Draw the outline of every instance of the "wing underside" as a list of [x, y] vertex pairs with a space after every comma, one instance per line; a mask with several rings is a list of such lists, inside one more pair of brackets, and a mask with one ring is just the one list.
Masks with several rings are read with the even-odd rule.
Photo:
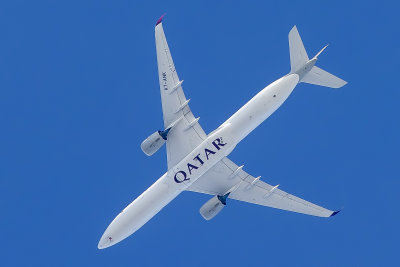
[[260, 205], [310, 215], [322, 217], [329, 217], [338, 213], [327, 209], [280, 190], [277, 186], [272, 186], [248, 174], [240, 167], [227, 158], [224, 158], [206, 173], [190, 186], [187, 190], [202, 193], [213, 195], [222, 195], [228, 192], [232, 188], [236, 188], [229, 196], [229, 198]]
[[198, 122], [199, 118], [195, 118], [190, 109], [189, 102], [186, 98], [182, 88], [182, 82], [179, 78], [175, 68], [161, 22], [155, 26], [155, 33], [157, 57], [158, 68], [162, 105], [164, 125], [165, 129], [174, 126], [169, 133], [166, 144], [167, 148], [167, 154], [168, 170], [175, 165], [203, 141], [206, 137], [205, 133]]

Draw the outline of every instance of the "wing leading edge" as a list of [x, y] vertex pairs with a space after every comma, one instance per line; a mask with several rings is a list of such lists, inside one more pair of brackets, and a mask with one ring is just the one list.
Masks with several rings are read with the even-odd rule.
[[169, 133], [166, 144], [167, 148], [167, 154], [168, 170], [175, 165], [203, 141], [206, 137], [205, 133], [198, 122], [199, 118], [195, 118], [191, 111], [182, 88], [182, 84], [183, 80], [179, 80], [168, 45], [164, 32], [162, 24], [162, 16], [157, 22], [155, 29], [155, 34], [157, 57], [158, 68], [164, 125], [165, 129], [174, 126]]
[[235, 189], [229, 196], [229, 198], [264, 206], [310, 215], [322, 217], [327, 217], [334, 216], [339, 211], [332, 211], [307, 201], [278, 189], [278, 186], [272, 186], [250, 175], [241, 169], [243, 166], [240, 167], [227, 158], [224, 158], [206, 173], [190, 186], [187, 190], [202, 193], [213, 195], [224, 195], [229, 190], [237, 185]]

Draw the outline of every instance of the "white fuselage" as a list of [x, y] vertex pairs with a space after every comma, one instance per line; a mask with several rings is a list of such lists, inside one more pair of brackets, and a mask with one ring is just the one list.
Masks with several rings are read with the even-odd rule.
[[295, 74], [289, 74], [272, 83], [266, 87], [255, 96], [212, 133], [196, 148], [176, 165], [163, 175], [150, 187], [125, 208], [112, 222], [108, 227], [101, 238], [98, 245], [99, 248], [105, 248], [115, 244], [124, 239], [135, 232], [147, 222], [178, 195], [234, 149], [237, 144], [251, 132], [277, 109], [281, 106], [291, 93], [299, 81], [299, 75]]

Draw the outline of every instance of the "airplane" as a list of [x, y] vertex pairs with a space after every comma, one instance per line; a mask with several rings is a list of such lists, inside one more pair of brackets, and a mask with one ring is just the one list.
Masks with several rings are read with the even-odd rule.
[[331, 217], [340, 212], [327, 209], [280, 190], [277, 185], [270, 185], [260, 180], [260, 176], [254, 177], [243, 170], [243, 165], [239, 166], [229, 159], [228, 155], [234, 150], [235, 146], [266, 119], [285, 102], [296, 86], [300, 82], [335, 88], [343, 87], [347, 82], [315, 66], [318, 56], [322, 53], [326, 46], [310, 60], [307, 54], [295, 25], [289, 33], [289, 44], [291, 71], [286, 75], [273, 82], [262, 90], [215, 130], [207, 135], [199, 124], [199, 118], [194, 116], [189, 106], [190, 99], [186, 98], [182, 88], [183, 80], [179, 79], [176, 71], [162, 26], [163, 16], [156, 22], [155, 33], [157, 59], [164, 126], [164, 130], [157, 131], [152, 134], [141, 143], [141, 150], [150, 157], [166, 143], [168, 171], [164, 174], [151, 186], [131, 203], [113, 220], [99, 240], [98, 248], [103, 249], [114, 245], [133, 234], [183, 191], [192, 191], [212, 195], [211, 199], [200, 208], [200, 213], [205, 220], [209, 220], [216, 216], [226, 206], [228, 198], [274, 208], [321, 217]]

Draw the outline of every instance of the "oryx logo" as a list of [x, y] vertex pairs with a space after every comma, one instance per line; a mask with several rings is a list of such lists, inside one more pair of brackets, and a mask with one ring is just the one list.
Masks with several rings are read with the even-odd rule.
[[208, 161], [211, 156], [212, 155], [216, 154], [221, 148], [222, 147], [226, 145], [228, 143], [223, 143], [222, 137], [216, 139], [212, 142], [213, 146], [217, 149], [214, 151], [213, 149], [207, 148], [204, 149], [203, 153], [199, 153], [196, 157], [193, 158], [193, 162], [192, 163], [188, 163], [186, 164], [187, 170], [187, 172], [186, 172], [182, 170], [177, 171], [174, 176], [174, 179], [176, 183], [182, 183], [182, 182], [190, 180], [190, 176], [194, 170], [196, 170], [200, 168], [205, 162], [206, 161]]

